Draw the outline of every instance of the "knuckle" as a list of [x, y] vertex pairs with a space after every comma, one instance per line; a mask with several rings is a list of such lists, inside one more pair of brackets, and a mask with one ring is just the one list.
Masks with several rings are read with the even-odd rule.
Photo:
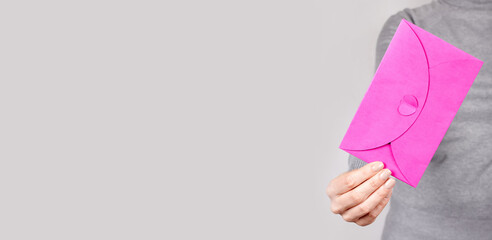
[[375, 211], [372, 211], [368, 213], [368, 216], [372, 219], [376, 219], [378, 216], [380, 214]]
[[332, 184], [330, 182], [326, 188], [326, 195], [331, 198], [333, 190]]
[[334, 181], [332, 180], [328, 185], [326, 188], [326, 192], [327, 196], [331, 199], [335, 196], [336, 196], [336, 187]]
[[355, 223], [358, 225], [363, 227], [368, 225], [367, 222], [363, 221], [356, 221]]
[[373, 172], [372, 168], [369, 167], [369, 164], [365, 166], [368, 166], [368, 168], [365, 168], [362, 172], [361, 170], [361, 174], [363, 174], [365, 176], [369, 178], [370, 177], [374, 175], [374, 170]]
[[391, 198], [391, 194], [392, 196], [391, 191], [390, 193], [386, 195], [383, 199], [386, 201], [389, 201]]
[[362, 216], [363, 215], [364, 215], [370, 212], [372, 209], [369, 209], [369, 207], [367, 205], [363, 204], [359, 206], [359, 210]]
[[355, 178], [353, 174], [349, 174], [345, 176], [344, 182], [345, 186], [346, 186], [351, 189], [355, 187]]
[[342, 217], [345, 221], [350, 222], [354, 222], [355, 218], [354, 220], [354, 217], [348, 214], [343, 214]]
[[387, 194], [387, 193], [388, 192], [379, 190], [374, 193], [375, 195], [376, 193], [376, 196], [378, 200], [378, 201], [383, 202], [385, 201]]
[[342, 210], [338, 205], [334, 204], [333, 205], [332, 203], [331, 208], [330, 210], [335, 214], [339, 214], [343, 211]]
[[363, 194], [353, 191], [355, 192], [352, 192], [349, 196], [349, 197], [352, 202], [359, 203], [363, 201], [364, 199], [364, 198]]
[[380, 185], [379, 181], [376, 179], [378, 179], [377, 177], [372, 179], [369, 181], [370, 188], [371, 187], [373, 189], [375, 189], [379, 187]]
[[350, 201], [351, 202], [355, 202], [359, 199], [358, 194], [354, 193], [356, 192], [351, 192], [349, 196], [348, 197]]
[[376, 220], [374, 219], [370, 218], [372, 219], [366, 219], [357, 221], [356, 224], [363, 227], [367, 226], [371, 224]]

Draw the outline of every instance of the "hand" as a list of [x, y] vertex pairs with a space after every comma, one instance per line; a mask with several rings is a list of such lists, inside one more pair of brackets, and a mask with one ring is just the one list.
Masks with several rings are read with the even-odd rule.
[[341, 174], [330, 182], [327, 188], [327, 194], [331, 200], [331, 211], [336, 214], [340, 214], [346, 222], [354, 222], [358, 225], [365, 226], [374, 222], [377, 217], [382, 211], [389, 201], [396, 181], [390, 177], [391, 171], [387, 169], [383, 169], [385, 165], [381, 162], [372, 162], [359, 169]]

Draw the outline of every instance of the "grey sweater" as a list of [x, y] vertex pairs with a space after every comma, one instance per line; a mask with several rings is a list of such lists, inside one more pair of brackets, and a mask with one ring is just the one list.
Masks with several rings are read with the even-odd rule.
[[[415, 9], [405, 9], [390, 17], [385, 24], [378, 38], [376, 60], [378, 66], [401, 19], [408, 20], [485, 62], [469, 92], [416, 189], [398, 180], [395, 186], [383, 233], [383, 239], [492, 239], [492, 0], [438, 0]], [[354, 169], [363, 166], [364, 162], [353, 156], [349, 156], [349, 168]]]

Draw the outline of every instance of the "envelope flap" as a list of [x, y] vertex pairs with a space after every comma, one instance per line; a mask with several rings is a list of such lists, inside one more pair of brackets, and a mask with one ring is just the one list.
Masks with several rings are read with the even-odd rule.
[[402, 22], [405, 22], [415, 33], [421, 42], [427, 57], [429, 65], [429, 68], [431, 68], [441, 64], [448, 63], [452, 61], [463, 60], [479, 60], [466, 52], [458, 48], [438, 37], [411, 23], [403, 19]]
[[375, 74], [374, 78], [359, 107], [339, 148], [350, 150], [363, 150], [375, 148], [389, 143], [400, 136], [415, 122], [426, 102], [429, 84], [429, 66], [425, 51], [420, 40], [410, 26], [402, 20]]

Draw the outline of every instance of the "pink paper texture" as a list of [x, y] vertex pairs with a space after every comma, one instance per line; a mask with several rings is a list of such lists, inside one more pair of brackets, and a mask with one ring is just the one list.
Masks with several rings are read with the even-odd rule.
[[385, 167], [392, 171], [392, 175], [414, 187], [416, 187], [439, 145], [479, 71], [483, 62], [415, 25], [403, 19], [398, 28], [376, 72], [372, 82], [361, 103], [340, 145], [341, 149], [367, 162], [380, 161], [385, 162]]

